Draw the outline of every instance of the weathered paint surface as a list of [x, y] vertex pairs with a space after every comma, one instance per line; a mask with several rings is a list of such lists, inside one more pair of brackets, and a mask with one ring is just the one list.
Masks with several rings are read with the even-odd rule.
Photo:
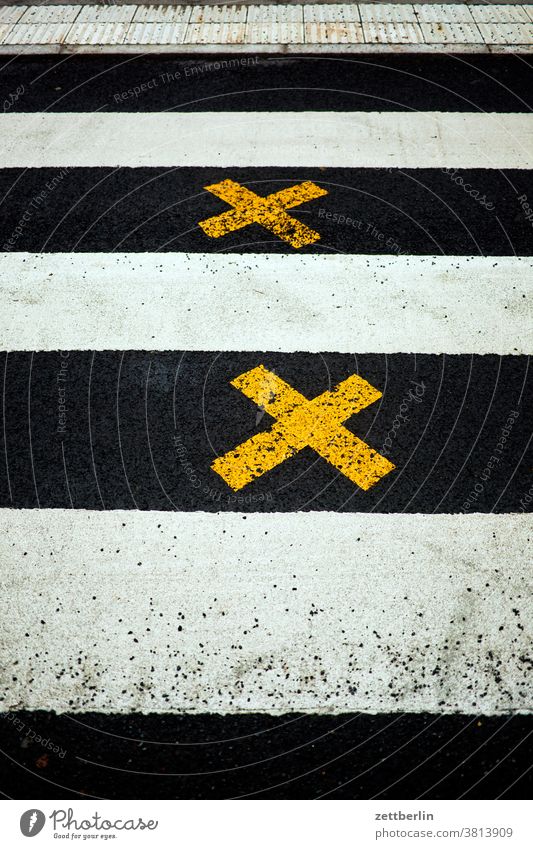
[[277, 375], [260, 365], [234, 379], [231, 384], [252, 400], [264, 411], [276, 419], [276, 424], [267, 432], [260, 433], [213, 462], [212, 467], [234, 491], [238, 491], [251, 482], [308, 446], [329, 462], [359, 487], [366, 491], [396, 467], [344, 427], [341, 423], [382, 397], [382, 393], [358, 375], [352, 375], [334, 388], [323, 393], [313, 400], [309, 400], [295, 390]]
[[96, 113], [17, 113], [0, 115], [0, 134], [3, 140], [0, 152], [0, 167], [78, 167], [205, 166], [230, 167], [267, 166], [440, 168], [526, 168], [530, 166], [533, 125], [530, 115], [434, 112], [309, 112], [233, 112], [114, 114]]
[[1, 510], [0, 518], [2, 602], [2, 709], [125, 712], [272, 712], [414, 711], [483, 713], [524, 712], [532, 710], [531, 669], [532, 586], [529, 566], [531, 522], [527, 515], [342, 515], [331, 513], [257, 516], [51, 510]]
[[204, 188], [235, 208], [198, 223], [209, 237], [218, 238], [254, 223], [260, 224], [296, 249], [320, 240], [320, 234], [288, 215], [285, 210], [328, 194], [326, 190], [309, 181], [289, 187], [266, 197], [262, 197], [233, 181], [227, 179], [219, 183]]
[[533, 325], [530, 306], [533, 287], [533, 259], [512, 257], [478, 257], [350, 255], [255, 255], [114, 253], [52, 254], [4, 253], [0, 257], [3, 272], [0, 284], [4, 318], [0, 334], [0, 347], [4, 350], [131, 350], [255, 350], [369, 352], [468, 353], [528, 354], [533, 348]]

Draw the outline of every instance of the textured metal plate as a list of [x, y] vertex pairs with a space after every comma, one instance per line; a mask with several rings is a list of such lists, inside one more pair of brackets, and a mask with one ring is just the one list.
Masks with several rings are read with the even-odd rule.
[[426, 43], [443, 43], [480, 44], [484, 43], [484, 39], [476, 25], [472, 23], [443, 23], [422, 23], [421, 26]]
[[365, 43], [374, 44], [500, 45], [502, 51], [521, 44], [523, 50], [533, 48], [533, 5], [505, 4], [483, 5], [478, 2], [474, 5], [421, 3], [351, 4], [332, 3], [251, 5], [227, 4], [204, 6], [152, 4], [143, 7], [130, 3], [123, 5], [25, 5], [0, 7], [0, 41], [7, 45], [51, 46], [64, 44], [105, 46], [122, 45], [229, 45], [290, 45], [307, 44], [340, 45]]
[[247, 7], [234, 5], [217, 5], [215, 6], [196, 6], [192, 7], [190, 21], [192, 23], [245, 23], [247, 18]]
[[469, 7], [475, 21], [483, 23], [528, 23], [530, 19], [524, 7], [517, 5], [473, 5]]
[[355, 4], [325, 4], [307, 4], [303, 6], [303, 14], [304, 22], [309, 23], [322, 22], [330, 24], [332, 23], [359, 22], [360, 18], [359, 7]]
[[118, 6], [107, 6], [97, 5], [83, 6], [79, 15], [76, 20], [76, 23], [85, 23], [85, 22], [106, 24], [109, 23], [131, 23], [138, 8], [138, 5], [129, 4]]
[[6, 36], [4, 40], [5, 44], [13, 44], [20, 45], [29, 44], [50, 45], [63, 43], [66, 36], [72, 25], [68, 23], [61, 24], [53, 23], [47, 24], [15, 24]]
[[287, 23], [291, 22], [298, 23], [303, 21], [303, 9], [302, 5], [295, 5], [291, 6], [283, 5], [278, 6], [274, 5], [259, 5], [248, 7], [247, 23]]
[[193, 44], [242, 44], [245, 40], [245, 24], [223, 23], [199, 23], [197, 24], [189, 24], [186, 36], [186, 42]]
[[38, 5], [28, 7], [20, 19], [20, 23], [27, 24], [69, 23], [73, 23], [79, 15], [82, 7], [78, 5]]
[[150, 5], [148, 6], [138, 6], [133, 19], [133, 23], [137, 24], [144, 23], [188, 23], [191, 15], [191, 6]]
[[484, 24], [480, 23], [479, 28], [486, 43], [503, 44], [533, 44], [533, 23], [525, 24]]
[[407, 3], [403, 4], [358, 4], [362, 22], [376, 23], [417, 22], [413, 5]]
[[134, 23], [130, 25], [126, 33], [123, 43], [144, 45], [151, 44], [174, 44], [179, 45], [183, 44], [186, 36], [187, 28], [187, 23], [166, 23], [145, 22], [141, 23]]
[[473, 19], [468, 6], [455, 4], [436, 4], [427, 3], [423, 4], [415, 4], [414, 9], [420, 22], [437, 23], [472, 23]]
[[410, 22], [400, 23], [368, 22], [362, 23], [365, 42], [370, 43], [400, 43], [419, 44], [424, 42], [423, 35], [419, 25]]
[[19, 6], [7, 7], [3, 6], [5, 7], [0, 7], [0, 24], [12, 24], [17, 22], [21, 17], [28, 7], [26, 6]]
[[290, 23], [280, 22], [278, 23], [250, 23], [246, 25], [246, 35], [245, 42], [251, 44], [278, 44], [283, 43], [304, 44], [304, 34], [303, 23]]
[[75, 44], [99, 45], [106, 44], [119, 44], [123, 43], [128, 28], [125, 23], [97, 23], [87, 22], [74, 24], [68, 33], [64, 43]]
[[357, 23], [348, 22], [342, 23], [333, 23], [316, 22], [305, 24], [305, 42], [309, 44], [313, 43], [320, 44], [355, 44], [364, 42], [362, 26]]

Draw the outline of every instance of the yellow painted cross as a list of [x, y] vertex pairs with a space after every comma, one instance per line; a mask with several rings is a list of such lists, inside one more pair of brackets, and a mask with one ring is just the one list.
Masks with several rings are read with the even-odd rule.
[[362, 489], [367, 490], [396, 467], [344, 427], [342, 423], [381, 397], [382, 393], [356, 374], [352, 375], [333, 388], [310, 401], [275, 374], [261, 365], [232, 380], [231, 384], [277, 420], [272, 428], [253, 437], [214, 461], [211, 467], [234, 491], [238, 491], [258, 477], [269, 471], [307, 446], [313, 449]]
[[223, 213], [200, 222], [199, 225], [209, 237], [217, 238], [254, 223], [259, 224], [274, 233], [294, 248], [298, 248], [312, 243], [320, 239], [320, 234], [288, 215], [286, 210], [327, 194], [326, 190], [319, 187], [310, 181], [289, 187], [266, 197], [262, 197], [233, 181], [228, 179], [219, 183], [204, 187], [205, 189], [235, 207]]

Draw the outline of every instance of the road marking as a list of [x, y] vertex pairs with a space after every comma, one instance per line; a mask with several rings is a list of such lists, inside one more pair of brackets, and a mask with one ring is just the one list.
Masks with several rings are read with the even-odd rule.
[[205, 189], [234, 207], [234, 209], [200, 222], [199, 225], [209, 237], [218, 238], [254, 223], [261, 225], [275, 234], [296, 249], [315, 242], [320, 239], [320, 234], [288, 215], [285, 210], [328, 194], [326, 190], [309, 181], [289, 187], [263, 198], [254, 192], [230, 179], [205, 187]]
[[0, 167], [143, 167], [147, 166], [296, 167], [486, 168], [530, 168], [533, 120], [530, 114], [423, 112], [308, 112], [101, 113], [11, 113], [0, 115]]
[[532, 607], [530, 556], [531, 516], [524, 515], [438, 515], [306, 513], [290, 514], [218, 514], [147, 511], [15, 510], [0, 510], [0, 584], [11, 589], [0, 597], [0, 617], [2, 622], [0, 710], [29, 708], [60, 711], [232, 713], [271, 712], [416, 711], [482, 713], [531, 712], [530, 671]]
[[363, 490], [368, 490], [393, 469], [394, 465], [345, 428], [342, 423], [380, 398], [382, 393], [355, 373], [334, 388], [323, 393], [312, 400], [308, 400], [278, 376], [261, 365], [234, 379], [231, 384], [277, 420], [270, 431], [260, 433], [214, 461], [211, 468], [236, 492], [308, 446], [314, 450]]
[[[527, 402], [533, 391], [533, 376], [528, 357], [398, 354], [388, 356], [351, 354], [261, 353], [202, 351], [69, 351], [13, 353], [0, 354], [4, 423], [2, 437], [4, 486], [0, 488], [0, 506], [15, 508], [33, 506], [96, 509], [249, 510], [265, 512], [311, 510], [406, 512], [520, 511], [527, 508], [522, 496], [530, 489]], [[231, 386], [231, 380], [256, 366], [263, 361], [275, 373], [292, 376], [291, 383], [314, 397], [356, 370], [384, 392], [382, 398], [357, 415], [352, 431], [397, 465], [399, 471], [365, 493], [309, 447], [241, 491], [234, 491], [210, 467], [215, 458], [262, 431], [268, 431], [275, 419]], [[275, 393], [265, 379], [263, 393], [268, 400]], [[105, 425], [116, 420], [114, 429]]]
[[533, 258], [505, 257], [346, 255], [240, 255], [165, 253], [45, 253], [0, 253], [3, 272], [0, 287], [4, 318], [0, 334], [0, 350], [176, 350], [352, 352], [393, 353], [415, 351], [419, 353], [526, 354], [533, 353], [533, 327], [530, 308], [533, 291]]

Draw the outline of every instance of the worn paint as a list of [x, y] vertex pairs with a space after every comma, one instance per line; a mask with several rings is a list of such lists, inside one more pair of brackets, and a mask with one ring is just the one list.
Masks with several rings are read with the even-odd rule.
[[213, 238], [220, 238], [228, 233], [256, 223], [261, 225], [295, 248], [299, 248], [314, 243], [320, 239], [320, 234], [288, 215], [285, 210], [328, 194], [326, 190], [309, 181], [289, 187], [263, 198], [254, 192], [230, 179], [205, 187], [205, 189], [233, 206], [234, 209], [200, 222], [199, 225], [207, 235]]
[[396, 467], [341, 425], [343, 422], [380, 398], [382, 393], [355, 373], [334, 388], [323, 393], [310, 401], [272, 372], [261, 365], [233, 379], [232, 385], [254, 401], [259, 407], [278, 420], [270, 431], [260, 433], [213, 462], [212, 469], [220, 475], [233, 490], [237, 491], [308, 446], [312, 448], [358, 486], [366, 491]]
[[0, 113], [0, 167], [100, 167], [215, 166], [219, 168], [252, 167], [298, 167], [483, 168], [529, 168], [531, 160], [532, 123], [530, 114], [505, 113], [403, 112], [310, 111], [257, 112], [64, 113]]
[[0, 710], [33, 709], [62, 711], [230, 713], [298, 711], [324, 713], [402, 711], [489, 713], [531, 712], [531, 653], [533, 616], [530, 559], [530, 517], [523, 515], [341, 515], [336, 513], [259, 515], [65, 510], [0, 510], [0, 581], [7, 591], [0, 600], [2, 628]]
[[165, 253], [72, 253], [21, 253], [0, 253], [3, 272], [0, 288], [4, 319], [0, 335], [1, 350], [114, 350], [209, 350], [348, 351], [388, 353], [416, 351], [420, 353], [527, 354], [533, 349], [533, 324], [531, 320], [531, 297], [533, 293], [533, 258], [491, 257], [348, 255], [241, 255]]

